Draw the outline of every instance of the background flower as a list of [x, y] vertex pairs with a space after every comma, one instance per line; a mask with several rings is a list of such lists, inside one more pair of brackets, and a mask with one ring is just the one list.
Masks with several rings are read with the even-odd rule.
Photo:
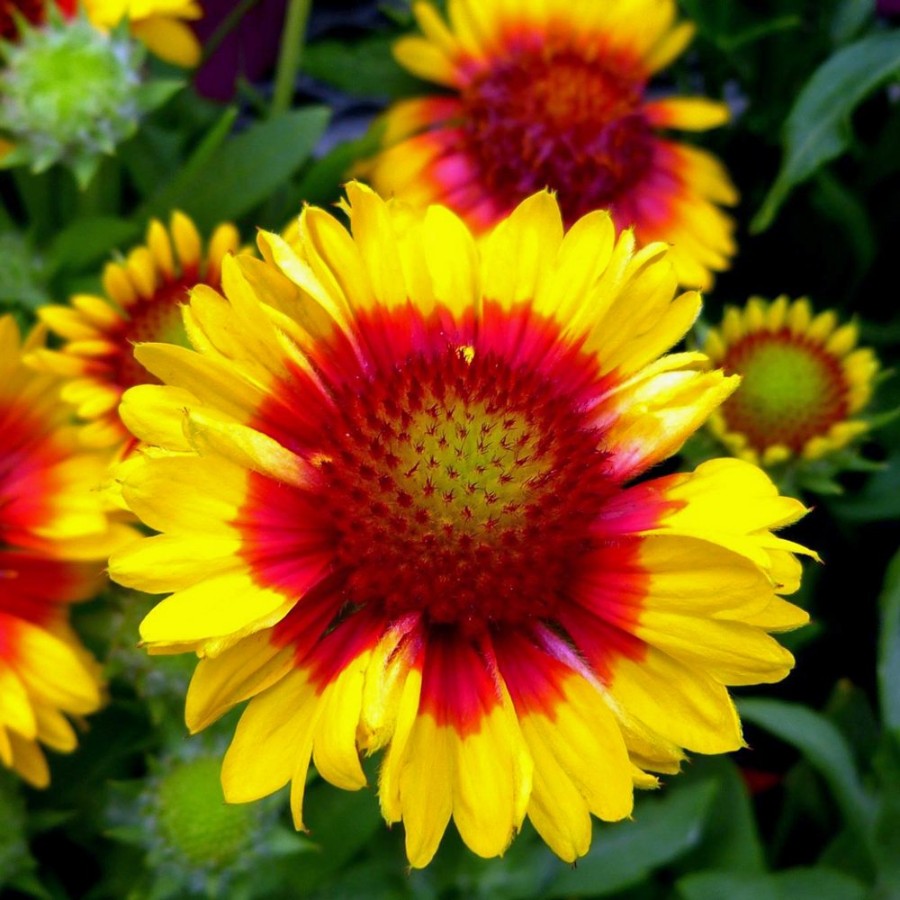
[[674, 24], [675, 4], [666, 0], [616, 0], [604, 3], [553, 2], [507, 6], [497, 0], [454, 0], [448, 6], [449, 26], [429, 2], [416, 2], [412, 9], [425, 36], [402, 38], [394, 47], [398, 61], [414, 74], [445, 87], [450, 92], [399, 102], [387, 112], [382, 140], [386, 149], [361, 170], [381, 193], [419, 203], [440, 202], [459, 212], [475, 230], [486, 231], [526, 196], [546, 186], [555, 191], [568, 225], [592, 209], [609, 209], [618, 227], [633, 227], [640, 243], [662, 240], [674, 244], [672, 260], [682, 284], [709, 288], [713, 272], [726, 268], [734, 250], [731, 221], [717, 207], [736, 202], [737, 195], [722, 165], [706, 151], [666, 139], [660, 129], [704, 130], [728, 120], [727, 106], [702, 98], [652, 97], [647, 82], [682, 52], [694, 34], [691, 24]]
[[867, 422], [857, 416], [870, 399], [879, 364], [871, 348], [856, 348], [857, 328], [853, 323], [841, 324], [833, 310], [814, 315], [807, 300], [790, 301], [784, 295], [772, 303], [752, 297], [745, 308], [729, 307], [719, 328], [708, 331], [703, 348], [714, 364], [742, 377], [741, 387], [710, 417], [710, 429], [736, 456], [765, 465], [782, 463], [794, 457], [816, 459], [840, 449], [867, 431]]
[[79, 433], [86, 445], [97, 447], [117, 447], [123, 454], [132, 446], [129, 435], [119, 418], [118, 405], [122, 394], [128, 387], [156, 380], [133, 358], [133, 344], [146, 341], [165, 341], [184, 345], [188, 341], [182, 324], [181, 307], [188, 299], [190, 290], [201, 283], [218, 289], [221, 281], [221, 267], [224, 256], [239, 249], [239, 235], [234, 225], [222, 224], [214, 232], [205, 253], [201, 236], [192, 220], [175, 211], [168, 230], [156, 219], [148, 227], [145, 244], [134, 247], [123, 261], [108, 263], [103, 272], [104, 297], [82, 294], [73, 297], [70, 305], [44, 305], [39, 312], [40, 317], [65, 343], [57, 350], [40, 347], [29, 356], [31, 365], [66, 378], [61, 399], [76, 406], [78, 415], [88, 423]]
[[[94, 595], [100, 586], [102, 564], [111, 551], [135, 538], [129, 527], [109, 522], [96, 489], [107, 468], [107, 456], [82, 451], [58, 394], [58, 380], [31, 372], [22, 364], [18, 330], [11, 316], [0, 317], [0, 760], [36, 787], [46, 787], [51, 776], [40, 744], [62, 752], [73, 751], [78, 739], [66, 716], [81, 716], [98, 710], [103, 696], [98, 666], [69, 627], [67, 605]], [[40, 329], [28, 338], [23, 349], [32, 351], [44, 338]]]

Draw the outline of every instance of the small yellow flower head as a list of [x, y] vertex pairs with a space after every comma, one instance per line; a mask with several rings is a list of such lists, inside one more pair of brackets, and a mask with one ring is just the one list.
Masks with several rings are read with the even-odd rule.
[[101, 275], [103, 290], [99, 295], [80, 294], [72, 297], [69, 304], [46, 304], [37, 311], [40, 319], [62, 342], [58, 349], [40, 348], [27, 360], [34, 368], [61, 376], [66, 380], [61, 399], [75, 406], [78, 417], [86, 423], [79, 436], [92, 447], [117, 447], [124, 456], [135, 446], [119, 417], [118, 408], [122, 393], [129, 387], [156, 381], [134, 358], [134, 346], [147, 340], [188, 345], [180, 311], [191, 290], [202, 284], [215, 289], [220, 288], [223, 258], [239, 250], [240, 235], [232, 223], [219, 224], [206, 242], [189, 216], [175, 210], [167, 227], [157, 219], [150, 222], [144, 242], [130, 249], [120, 260], [107, 263]]
[[729, 308], [720, 327], [709, 332], [704, 349], [714, 364], [742, 377], [741, 387], [710, 417], [709, 428], [736, 456], [767, 466], [820, 459], [843, 448], [869, 429], [867, 422], [854, 416], [869, 402], [879, 362], [869, 348], [856, 348], [857, 332], [855, 324], [840, 324], [833, 310], [814, 315], [806, 298], [791, 302], [784, 295], [771, 303], [753, 297], [744, 309]]

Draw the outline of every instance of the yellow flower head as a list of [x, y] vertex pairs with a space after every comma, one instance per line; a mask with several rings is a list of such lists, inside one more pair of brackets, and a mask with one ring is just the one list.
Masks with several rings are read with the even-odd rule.
[[102, 276], [105, 296], [75, 295], [69, 305], [47, 305], [37, 311], [42, 321], [65, 342], [58, 351], [40, 347], [28, 357], [31, 365], [67, 378], [61, 397], [76, 407], [79, 416], [88, 423], [79, 434], [90, 446], [130, 448], [130, 436], [118, 417], [118, 405], [123, 391], [132, 386], [154, 380], [133, 357], [133, 344], [146, 341], [186, 342], [180, 308], [196, 285], [220, 286], [222, 258], [239, 248], [239, 234], [234, 226], [226, 223], [215, 230], [204, 255], [201, 238], [191, 219], [176, 211], [168, 230], [157, 220], [150, 223], [145, 244], [132, 249], [123, 261], [108, 263]]
[[306, 208], [293, 246], [273, 233], [260, 235], [261, 261], [245, 255], [224, 260], [223, 294], [196, 288], [184, 318], [194, 350], [159, 343], [137, 346], [136, 357], [165, 384], [136, 386], [123, 397], [122, 417], [145, 448], [119, 470], [124, 500], [157, 534], [113, 555], [109, 571], [123, 585], [168, 594], [143, 621], [140, 634], [152, 653], [195, 651], [201, 658], [187, 695], [186, 722], [196, 732], [249, 698], [222, 769], [226, 799], [244, 803], [290, 784], [293, 819], [303, 828], [303, 793], [311, 760], [326, 781], [352, 791], [367, 784], [359, 755], [383, 751], [378, 791], [385, 820], [404, 824], [409, 862], [422, 867], [432, 858], [451, 817], [468, 847], [485, 858], [502, 854], [527, 817], [558, 855], [571, 861], [589, 849], [592, 815], [611, 821], [631, 815], [634, 787], [656, 786], [655, 772], [676, 772], [687, 749], [712, 754], [741, 747], [741, 729], [725, 685], [778, 681], [792, 668], [793, 657], [767, 633], [801, 626], [807, 614], [780, 598], [799, 586], [798, 546], [771, 533], [804, 515], [800, 502], [780, 496], [763, 471], [740, 460], [714, 460], [691, 472], [630, 482], [676, 451], [736, 385], [698, 353], [663, 354], [681, 339], [699, 312], [696, 293], [680, 294], [667, 247], [656, 243], [637, 251], [630, 230], [618, 236], [608, 213], [592, 212], [565, 233], [559, 203], [545, 191], [526, 200], [481, 244], [450, 210], [435, 205], [420, 214], [351, 183], [347, 203], [351, 233], [323, 210]]
[[123, 20], [127, 20], [131, 33], [159, 58], [182, 67], [194, 67], [199, 63], [201, 56], [201, 47], [193, 31], [187, 23], [201, 18], [203, 14], [201, 5], [195, 0], [82, 0], [87, 16], [94, 25], [107, 30], [113, 28]]
[[102, 583], [101, 570], [109, 553], [133, 539], [131, 528], [110, 522], [96, 489], [109, 463], [108, 455], [83, 451], [60, 398], [58, 378], [32, 372], [22, 364], [22, 351], [32, 351], [43, 342], [44, 330], [35, 330], [22, 347], [14, 319], [0, 316], [0, 761], [39, 788], [49, 783], [48, 767], [40, 744], [65, 753], [75, 748], [77, 737], [66, 716], [79, 716], [95, 711], [102, 701], [99, 668], [68, 625], [67, 604], [93, 595]]
[[415, 2], [412, 8], [424, 35], [400, 39], [394, 55], [409, 71], [450, 91], [398, 103], [387, 112], [383, 142], [385, 149], [360, 170], [384, 196], [396, 196], [415, 204], [442, 203], [459, 213], [476, 232], [486, 231], [532, 192], [547, 187], [556, 192], [567, 225], [593, 209], [609, 209], [618, 228], [633, 227], [640, 244], [662, 241], [675, 244], [670, 258], [683, 285], [708, 288], [714, 271], [726, 269], [734, 252], [731, 221], [718, 207], [738, 200], [722, 164], [705, 151], [667, 139], [660, 129], [705, 130], [728, 120], [726, 105], [701, 98], [648, 97], [647, 81], [682, 52], [693, 36], [693, 25], [675, 22], [675, 0], [534, 0], [513, 4], [497, 0], [449, 0], [447, 24], [430, 2]]
[[728, 308], [720, 328], [710, 330], [703, 348], [714, 364], [742, 377], [740, 388], [711, 416], [709, 428], [736, 456], [767, 466], [793, 459], [816, 460], [847, 445], [869, 429], [866, 422], [854, 417], [870, 400], [879, 362], [870, 348], [856, 348], [857, 328], [853, 323], [840, 325], [836, 314], [829, 310], [814, 316], [806, 299], [792, 301], [784, 295], [771, 303], [752, 297], [744, 309]]

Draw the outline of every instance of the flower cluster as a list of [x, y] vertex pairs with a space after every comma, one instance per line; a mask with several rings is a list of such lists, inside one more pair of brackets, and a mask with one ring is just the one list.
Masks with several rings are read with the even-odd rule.
[[[781, 682], [815, 628], [782, 639], [820, 611], [803, 571], [835, 538], [817, 536], [804, 497], [854, 486], [846, 471], [892, 471], [896, 450], [881, 465], [873, 435], [892, 415], [871, 410], [882, 366], [864, 341], [892, 338], [788, 295], [723, 306], [760, 257], [737, 255], [737, 181], [751, 199], [763, 192], [727, 152], [742, 89], [683, 55], [697, 35], [721, 56], [792, 26], [790, 16], [766, 29], [680, 20], [676, 0], [414, 0], [376, 66], [392, 99], [360, 142], [333, 144], [322, 109], [291, 110], [292, 88], [317, 74], [316, 49], [299, 60], [309, 2], [288, 0], [272, 90], [241, 89], [248, 106], [218, 114], [166, 66], [194, 67], [214, 52], [254, 3], [230, 10], [204, 50], [190, 25], [205, 12], [196, 0], [0, 0], [0, 763], [0, 799], [14, 834], [0, 833], [0, 888], [46, 894], [23, 859], [7, 877], [3, 859], [24, 854], [22, 782], [42, 789], [52, 781], [46, 751], [73, 752], [90, 716], [109, 700], [114, 710], [92, 721], [111, 746], [93, 819], [106, 817], [116, 877], [104, 886], [59, 877], [59, 891], [100, 896], [281, 895], [277, 874], [255, 880], [258, 866], [315, 845], [276, 824], [315, 825], [312, 794], [373, 787], [382, 818], [401, 832], [409, 868], [429, 866], [451, 826], [476, 857], [502, 857], [524, 829], [567, 864], [589, 854], [597, 825], [642, 815], [635, 795], [679, 773], [688, 758], [747, 749], [732, 689]], [[884, 887], [872, 836], [891, 833], [897, 804], [874, 811], [865, 778], [836, 778], [830, 768], [854, 755], [842, 744], [843, 711], [834, 703], [832, 719], [791, 719], [781, 733], [813, 758], [864, 835], [847, 852]], [[839, 100], [830, 86], [786, 119], [786, 163], [746, 240], [787, 196], [791, 174], [841, 142], [837, 133], [794, 147], [803, 119]], [[874, 255], [852, 196], [830, 175], [814, 183], [815, 204], [838, 204], [860, 260]], [[861, 11], [844, 12], [828, 34], [836, 47], [864, 28]], [[888, 771], [899, 712], [886, 700], [882, 769]], [[893, 73], [900, 44], [879, 31], [874, 50]], [[745, 721], [785, 721], [764, 701], [750, 702]], [[886, 682], [900, 650], [886, 637], [880, 672]], [[885, 620], [896, 625], [900, 607], [889, 575]], [[697, 136], [715, 127], [724, 134], [714, 155]], [[749, 106], [750, 125], [771, 135], [764, 113]], [[125, 884], [133, 854], [149, 869]], [[358, 87], [366, 66], [334, 79]], [[140, 724], [117, 731], [122, 707]], [[760, 897], [788, 892], [766, 883]]]

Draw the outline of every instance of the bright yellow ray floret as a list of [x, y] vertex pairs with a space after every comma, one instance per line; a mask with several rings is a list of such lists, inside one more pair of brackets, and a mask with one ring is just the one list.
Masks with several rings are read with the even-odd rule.
[[195, 0], [83, 0], [85, 10], [92, 24], [104, 29], [112, 29], [123, 20], [127, 20], [132, 34], [148, 47], [155, 55], [168, 62], [185, 67], [194, 67], [200, 62], [201, 48], [198, 40], [188, 23], [201, 18], [203, 14], [202, 6]]

